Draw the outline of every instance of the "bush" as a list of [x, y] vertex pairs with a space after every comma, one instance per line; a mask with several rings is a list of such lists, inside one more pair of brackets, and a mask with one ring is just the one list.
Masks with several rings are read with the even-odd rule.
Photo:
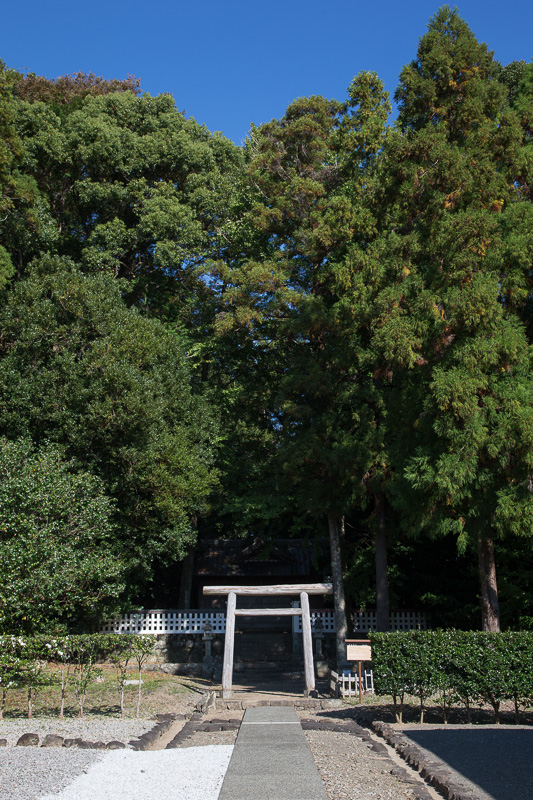
[[447, 722], [447, 710], [452, 702], [459, 701], [465, 706], [469, 722], [472, 704], [476, 702], [491, 704], [497, 723], [502, 700], [513, 700], [515, 705], [515, 717], [518, 722], [519, 706], [533, 702], [533, 631], [494, 633], [453, 631], [417, 631], [370, 634], [376, 692], [392, 695], [397, 722], [402, 722], [403, 696], [408, 693], [419, 697], [422, 723], [425, 699], [439, 693]]
[[62, 632], [75, 622], [90, 628], [118, 608], [120, 597], [124, 590], [124, 567], [115, 546], [114, 506], [105, 493], [102, 482], [92, 474], [78, 470], [73, 462], [65, 460], [59, 446], [44, 443], [38, 450], [27, 438], [12, 441], [0, 436], [0, 560], [2, 575], [0, 586], [0, 633], [15, 633]]

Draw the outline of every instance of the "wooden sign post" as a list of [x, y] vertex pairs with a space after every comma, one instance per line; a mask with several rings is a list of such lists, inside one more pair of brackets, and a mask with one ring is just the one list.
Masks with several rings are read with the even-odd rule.
[[[306, 695], [310, 694], [315, 688], [310, 608], [309, 603], [309, 594], [333, 594], [332, 584], [308, 584], [257, 586], [205, 586], [203, 590], [204, 595], [224, 594], [228, 597], [227, 604], [226, 627], [222, 684], [222, 699], [229, 699], [232, 695], [233, 656], [234, 652], [235, 622], [235, 616], [263, 616], [302, 615], [302, 624]], [[300, 608], [244, 609], [236, 609], [236, 603], [237, 595], [269, 596], [283, 596], [300, 595]]]
[[347, 649], [347, 661], [358, 661], [358, 674], [359, 696], [360, 704], [362, 704], [362, 662], [371, 661], [372, 657], [370, 640], [345, 640]]

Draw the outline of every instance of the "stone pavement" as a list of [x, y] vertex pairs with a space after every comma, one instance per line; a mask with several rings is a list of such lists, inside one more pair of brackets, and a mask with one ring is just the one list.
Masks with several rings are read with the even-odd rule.
[[288, 800], [327, 800], [327, 796], [310, 749], [294, 708], [287, 706], [262, 706], [246, 710], [218, 800]]

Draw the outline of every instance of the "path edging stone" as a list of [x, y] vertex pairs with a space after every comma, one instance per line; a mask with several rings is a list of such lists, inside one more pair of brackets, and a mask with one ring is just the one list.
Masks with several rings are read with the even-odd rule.
[[156, 719], [159, 720], [153, 728], [146, 732], [136, 739], [129, 742], [129, 746], [136, 751], [147, 751], [151, 747], [169, 730], [176, 720], [183, 719], [187, 719], [188, 715], [180, 714], [168, 714], [164, 715], [157, 715]]
[[451, 773], [442, 762], [430, 759], [413, 741], [386, 723], [379, 721], [374, 721], [371, 728], [380, 736], [412, 767], [419, 772], [421, 777], [449, 800], [475, 800], [474, 795], [456, 784]]

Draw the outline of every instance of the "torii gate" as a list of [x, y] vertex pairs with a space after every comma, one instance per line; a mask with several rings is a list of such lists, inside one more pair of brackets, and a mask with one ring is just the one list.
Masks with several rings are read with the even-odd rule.
[[[227, 608], [225, 642], [222, 682], [222, 699], [229, 699], [232, 694], [232, 683], [235, 625], [235, 616], [259, 616], [302, 615], [303, 645], [306, 689], [304, 694], [309, 695], [315, 688], [310, 611], [309, 602], [309, 594], [322, 595], [334, 593], [331, 582], [322, 584], [300, 584], [257, 586], [204, 586], [203, 595], [228, 595]], [[259, 596], [263, 595], [276, 596], [283, 596], [300, 595], [300, 608], [252, 609], [236, 609], [236, 595], [246, 595]]]

